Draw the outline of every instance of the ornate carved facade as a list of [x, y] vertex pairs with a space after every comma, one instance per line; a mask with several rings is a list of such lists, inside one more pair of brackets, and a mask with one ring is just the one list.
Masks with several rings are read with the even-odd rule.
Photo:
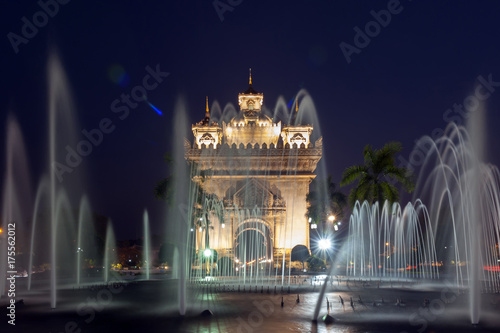
[[[309, 246], [309, 224], [305, 216], [307, 206], [306, 197], [309, 191], [309, 184], [315, 176], [314, 172], [322, 154], [321, 138], [313, 145], [310, 140], [313, 127], [308, 125], [286, 125], [282, 126], [281, 122], [274, 123], [271, 118], [262, 111], [263, 95], [253, 89], [250, 75], [249, 89], [238, 95], [239, 113], [227, 123], [219, 124], [211, 120], [207, 102], [205, 117], [202, 121], [192, 126], [194, 142], [185, 141], [185, 156], [187, 160], [194, 163], [200, 173], [194, 176], [193, 180], [200, 183], [205, 193], [212, 194], [223, 202], [225, 214], [222, 218], [211, 217], [210, 240], [210, 248], [218, 250], [219, 256], [239, 257], [243, 255], [242, 244], [264, 248], [257, 257], [271, 259], [278, 253], [289, 253], [294, 246], [301, 245]], [[197, 248], [205, 248], [203, 235], [199, 231], [197, 238]], [[248, 232], [256, 235], [246, 238], [241, 236]], [[254, 240], [257, 244], [251, 244]]]

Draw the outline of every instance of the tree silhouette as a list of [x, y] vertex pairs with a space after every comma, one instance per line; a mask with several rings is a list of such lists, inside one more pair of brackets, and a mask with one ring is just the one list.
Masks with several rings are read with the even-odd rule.
[[373, 203], [377, 201], [382, 202], [387, 200], [391, 203], [399, 200], [399, 191], [392, 183], [400, 183], [410, 194], [415, 187], [413, 176], [407, 168], [395, 166], [395, 154], [401, 151], [402, 147], [399, 142], [388, 142], [382, 149], [374, 150], [371, 145], [367, 145], [364, 149], [363, 153], [364, 157], [364, 164], [351, 166], [345, 170], [342, 177], [341, 186], [348, 185], [355, 181], [358, 181], [357, 185], [352, 189], [349, 195], [349, 202], [352, 208], [357, 200], [361, 202], [366, 201]]

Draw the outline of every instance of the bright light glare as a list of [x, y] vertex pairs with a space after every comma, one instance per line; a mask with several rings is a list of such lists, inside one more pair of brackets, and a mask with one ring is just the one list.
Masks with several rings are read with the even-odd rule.
[[325, 250], [330, 248], [331, 247], [331, 243], [329, 239], [321, 239], [318, 241], [318, 245], [321, 250]]
[[225, 224], [223, 222], [221, 225], [222, 228], [225, 228]]
[[209, 257], [213, 254], [212, 253], [211, 249], [205, 249], [203, 253], [205, 257]]
[[336, 225], [334, 225], [334, 230], [337, 231], [338, 231], [338, 226]]
[[333, 222], [335, 220], [335, 216], [334, 215], [330, 215], [328, 218], [329, 221]]

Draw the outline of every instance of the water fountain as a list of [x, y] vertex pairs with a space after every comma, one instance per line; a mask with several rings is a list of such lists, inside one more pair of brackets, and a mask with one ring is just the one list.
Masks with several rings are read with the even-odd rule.
[[43, 177], [38, 186], [35, 199], [32, 221], [31, 235], [30, 246], [30, 251], [28, 269], [28, 280], [27, 289], [31, 290], [33, 271], [34, 260], [35, 250], [36, 241], [38, 240], [34, 235], [40, 235], [40, 232], [37, 228], [39, 223], [40, 215], [42, 211], [47, 210], [46, 208], [47, 202], [44, 202], [44, 199], [47, 199], [49, 195], [49, 181], [47, 177]]
[[[15, 234], [16, 235], [18, 247], [21, 243], [26, 226], [24, 224], [31, 214], [31, 183], [26, 152], [23, 137], [17, 121], [13, 116], [8, 116], [6, 126], [6, 135], [5, 146], [6, 156], [5, 163], [6, 163], [2, 195], [2, 213], [1, 220], [4, 224], [5, 235], [7, 234], [8, 224], [15, 224]], [[7, 240], [7, 236], [1, 235], [5, 239], [0, 239], [0, 296], [5, 295], [6, 277], [8, 271], [22, 270], [22, 265], [19, 261], [12, 263], [15, 269], [9, 269], [7, 255], [8, 251]]]
[[[298, 163], [304, 163], [299, 156], [299, 150], [310, 154], [321, 153], [321, 139], [314, 146], [312, 136], [305, 146], [282, 144], [279, 157], [274, 150], [275, 144], [258, 144], [253, 149], [234, 144], [226, 143], [204, 147], [195, 152], [201, 155], [198, 162], [190, 163], [192, 169], [186, 170], [184, 163], [187, 146], [179, 144], [187, 135], [188, 122], [186, 118], [185, 104], [180, 100], [175, 108], [174, 131], [173, 135], [174, 145], [173, 159], [175, 163], [173, 174], [174, 188], [176, 189], [175, 202], [170, 205], [178, 209], [170, 209], [168, 221], [183, 221], [183, 223], [167, 223], [167, 235], [175, 235], [165, 241], [173, 246], [168, 262], [175, 262], [173, 276], [179, 279], [179, 312], [184, 316], [186, 309], [186, 282], [193, 284], [206, 282], [212, 285], [230, 283], [253, 289], [258, 288], [264, 290], [264, 285], [273, 286], [285, 286], [291, 283], [291, 259], [290, 252], [292, 235], [296, 233], [291, 222], [281, 223], [276, 233], [282, 248], [273, 250], [272, 241], [265, 226], [262, 222], [266, 214], [279, 214], [286, 209], [281, 196], [291, 199], [289, 205], [293, 206], [294, 177], [301, 177], [294, 166]], [[229, 153], [229, 159], [240, 159], [239, 166], [229, 172], [237, 178], [241, 172], [251, 174], [244, 168], [252, 166], [250, 150], [256, 152], [261, 158], [257, 167], [265, 170], [262, 182], [277, 175], [285, 180], [282, 188], [290, 188], [287, 192], [280, 193], [276, 186], [271, 189], [275, 193], [274, 197], [256, 195], [256, 189], [261, 183], [249, 180], [243, 184], [244, 189], [238, 193], [240, 201], [224, 196], [213, 182], [203, 181], [211, 173], [202, 164], [217, 157], [215, 148]], [[296, 106], [296, 112], [290, 111], [282, 97], [280, 97], [273, 112], [265, 111], [271, 114], [269, 121], [283, 121], [284, 125], [306, 122], [312, 123], [316, 132], [315, 139], [320, 137], [319, 124], [313, 101], [303, 89], [296, 98], [295, 105], [301, 99], [300, 107]], [[214, 103], [210, 117], [212, 123], [229, 123], [238, 113], [232, 105], [228, 103], [222, 111], [218, 103]], [[232, 238], [233, 226], [242, 226], [255, 232], [244, 235], [240, 232], [234, 245], [229, 244], [227, 240]], [[276, 159], [279, 165], [291, 165], [280, 171], [273, 170], [271, 165]], [[266, 206], [268, 200], [274, 205], [269, 209], [263, 210], [261, 206]], [[324, 164], [321, 160], [319, 168], [324, 175]], [[303, 233], [308, 233], [308, 225], [305, 226]], [[255, 244], [268, 244], [268, 246], [259, 246]], [[301, 220], [304, 213], [299, 213]], [[197, 179], [202, 181], [191, 181]]]
[[472, 323], [479, 322], [480, 303], [479, 299], [481, 291], [498, 292], [500, 287], [497, 277], [498, 263], [498, 245], [500, 238], [500, 205], [499, 172], [497, 167], [483, 163], [484, 131], [479, 112], [474, 116], [468, 131], [464, 128], [452, 124], [447, 128], [443, 137], [435, 141], [427, 137], [422, 138], [417, 145], [427, 150], [426, 157], [421, 169], [419, 178], [422, 180], [416, 188], [421, 198], [426, 198], [430, 203], [428, 208], [433, 230], [436, 236], [437, 256], [446, 263], [444, 271], [453, 276], [456, 286], [468, 289], [470, 294], [471, 318]]
[[76, 261], [76, 283], [78, 287], [81, 283], [82, 267], [83, 264], [82, 261], [85, 257], [87, 253], [93, 254], [92, 253], [96, 246], [93, 238], [95, 230], [93, 224], [93, 217], [92, 217], [90, 205], [86, 196], [83, 196], [80, 202], [78, 213], [78, 227], [77, 238]]
[[112, 264], [116, 262], [117, 256], [116, 240], [113, 229], [112, 222], [108, 221], [106, 232], [106, 236], [104, 254], [104, 261], [103, 268], [104, 272], [103, 277], [103, 283], [107, 284], [110, 280], [109, 277], [109, 273], [111, 269]]
[[[57, 290], [75, 284], [79, 286], [82, 282], [82, 271], [83, 261], [87, 258], [96, 258], [97, 250], [93, 220], [89, 200], [83, 195], [82, 176], [84, 167], [80, 165], [82, 161], [79, 154], [85, 150], [81, 142], [77, 142], [76, 108], [74, 107], [69, 84], [56, 51], [51, 50], [47, 67], [48, 87], [48, 153], [49, 175], [43, 175], [39, 183], [33, 207], [33, 214], [30, 207], [24, 207], [23, 212], [31, 216], [31, 230], [30, 237], [27, 290], [32, 290], [34, 257], [50, 263], [50, 279], [48, 279], [50, 292], [50, 305], [53, 310], [57, 307]], [[3, 213], [10, 215], [4, 219], [26, 220], [17, 213], [21, 202], [31, 202], [30, 195], [25, 189], [29, 181], [22, 137], [14, 119], [8, 120], [7, 161], [10, 165], [7, 169], [5, 194]], [[114, 237], [111, 230], [107, 235], [107, 244], [114, 247]], [[73, 215], [76, 201], [80, 201], [77, 216]], [[44, 243], [39, 239], [50, 239], [48, 252]], [[106, 255], [109, 264], [113, 259], [114, 255]], [[18, 196], [23, 193], [22, 201]], [[47, 252], [50, 258], [46, 258]]]
[[[170, 238], [166, 240], [175, 246], [173, 257], [178, 264], [175, 268], [178, 278], [178, 309], [181, 316], [185, 316], [187, 307], [186, 282], [188, 275], [188, 255], [190, 252], [189, 244], [188, 229], [190, 226], [190, 218], [192, 214], [195, 193], [189, 192], [190, 182], [184, 161], [184, 147], [180, 144], [176, 144], [173, 149], [173, 157], [174, 161], [173, 174], [175, 175], [174, 182], [174, 187], [176, 189], [175, 198], [173, 205], [174, 209], [169, 210], [169, 217], [168, 221], [176, 221], [167, 224], [167, 234]], [[176, 140], [186, 137], [187, 121], [185, 103], [181, 98], [175, 108], [176, 112], [174, 118], [174, 129], [173, 133]]]
[[151, 260], [150, 256], [151, 254], [151, 237], [149, 227], [149, 217], [147, 211], [148, 210], [145, 210], [143, 216], [143, 230], [144, 228], [143, 235], [144, 240], [143, 243], [143, 269], [145, 269], [146, 273], [146, 280], [150, 280]]
[[[259, 181], [249, 180], [253, 174], [248, 170], [257, 167], [267, 171], [261, 178], [271, 177], [300, 176], [296, 168], [286, 168], [278, 172], [271, 165], [277, 161], [285, 165], [298, 165], [302, 155], [311, 154], [313, 149], [321, 149], [321, 141], [310, 140], [309, 144], [282, 146], [278, 159], [268, 144], [251, 147], [221, 143], [198, 148], [201, 159], [188, 170], [185, 163], [186, 146], [180, 142], [187, 134], [188, 123], [185, 104], [181, 99], [175, 108], [174, 131], [174, 176], [175, 200], [166, 219], [167, 241], [174, 246], [168, 265], [173, 268], [178, 311], [181, 316], [188, 316], [191, 299], [202, 298], [211, 308], [214, 290], [227, 291], [232, 285], [235, 295], [239, 287], [254, 294], [273, 293], [287, 294], [292, 284], [291, 256], [284, 251], [289, 248], [295, 232], [293, 225], [282, 220], [274, 232], [281, 245], [274, 249], [263, 245], [270, 242], [268, 227], [261, 222], [266, 215], [276, 218], [283, 209], [297, 204], [292, 200], [283, 200], [296, 184], [292, 180], [285, 181], [287, 192], [268, 187], [273, 196], [257, 191]], [[500, 287], [493, 268], [498, 267], [495, 250], [500, 238], [499, 224], [500, 198], [498, 187], [500, 176], [497, 168], [480, 163], [482, 142], [471, 143], [469, 139], [482, 129], [472, 126], [467, 133], [462, 127], [450, 126], [443, 138], [435, 141], [425, 137], [416, 146], [426, 147], [426, 157], [421, 169], [415, 199], [403, 207], [399, 205], [357, 203], [350, 220], [348, 240], [340, 250], [348, 278], [413, 280], [420, 279], [439, 281], [452, 277], [456, 288], [470, 290], [471, 323], [478, 323], [480, 318], [480, 292], [499, 292]], [[46, 221], [50, 222], [50, 254], [51, 258], [50, 301], [51, 308], [57, 308], [57, 290], [74, 284], [83, 285], [82, 262], [87, 249], [95, 246], [88, 236], [93, 234], [91, 209], [88, 198], [81, 197], [77, 216], [73, 216], [72, 207], [79, 188], [70, 180], [59, 181], [57, 173], [51, 172], [50, 177], [42, 177], [35, 200], [31, 236], [31, 256], [40, 246], [37, 236]], [[61, 134], [60, 123], [73, 123], [74, 111], [59, 60], [52, 54], [49, 66], [49, 152], [51, 163], [62, 158], [60, 143], [72, 145], [73, 129]], [[219, 193], [214, 183], [192, 180], [214, 175], [199, 166], [206, 161], [217, 159], [216, 149], [225, 150], [238, 173], [230, 173], [231, 177], [243, 179], [243, 190], [235, 197], [236, 192]], [[296, 99], [301, 101], [297, 113], [290, 112], [283, 98], [279, 98], [274, 111], [269, 113], [274, 121], [282, 120], [283, 124], [311, 122], [320, 136], [318, 119], [312, 100], [305, 91], [301, 91]], [[4, 197], [4, 219], [15, 219], [16, 203], [22, 201], [12, 196], [18, 183], [12, 171], [25, 162], [8, 157]], [[110, 280], [110, 267], [116, 257], [116, 242], [110, 220], [106, 232], [103, 281], [106, 285]], [[150, 280], [151, 260], [151, 240], [148, 215], [146, 210], [143, 215], [145, 280]], [[313, 289], [303, 288], [305, 295], [301, 297], [300, 307], [317, 305], [312, 317], [318, 317], [332, 271], [325, 279], [317, 301], [306, 303]], [[212, 121], [229, 123], [239, 113], [229, 104], [222, 109], [215, 102], [212, 108]], [[231, 223], [255, 231], [247, 237], [241, 230], [230, 228]], [[11, 142], [21, 142], [15, 134], [15, 140], [7, 140], [7, 152], [18, 151]], [[70, 273], [60, 271], [60, 263], [71, 263]], [[324, 158], [318, 165], [320, 177], [325, 178]], [[223, 245], [230, 236], [236, 239], [234, 246]], [[14, 122], [9, 122], [7, 133], [16, 132]], [[50, 217], [41, 218], [44, 207], [49, 207]], [[262, 158], [256, 165], [251, 159], [254, 153]], [[27, 290], [32, 289], [30, 268]], [[264, 209], [266, 201], [272, 209]], [[479, 245], [478, 238], [485, 240]], [[29, 266], [33, 266], [32, 255]], [[67, 241], [75, 239], [76, 244]]]
[[342, 250], [346, 255], [346, 275], [351, 276], [362, 277], [435, 279], [439, 277], [434, 236], [427, 209], [419, 199], [414, 204], [408, 203], [403, 210], [397, 202], [391, 205], [386, 201], [381, 209], [378, 202], [372, 205], [365, 201], [362, 205], [357, 201], [349, 222], [349, 236], [347, 242]]
[[[61, 223], [68, 228], [74, 228], [74, 224], [67, 221], [59, 221], [58, 214], [65, 213], [70, 217], [70, 213], [56, 211], [62, 202], [66, 207], [64, 209], [70, 210], [71, 204], [70, 202], [81, 196], [82, 184], [79, 177], [67, 177], [67, 173], [71, 173], [75, 170], [64, 165], [60, 161], [72, 162], [74, 168], [80, 167], [81, 159], [72, 147], [78, 148], [76, 136], [76, 107], [74, 106], [70, 86], [56, 51], [52, 49], [49, 55], [47, 70], [48, 84], [48, 121], [49, 155], [50, 213], [51, 234], [50, 238], [51, 254], [51, 308], [56, 308], [57, 274], [58, 257], [63, 255], [64, 249], [74, 254], [69, 243], [62, 250], [57, 244], [67, 238], [58, 238], [59, 228], [63, 227]], [[74, 236], [74, 230], [70, 230]], [[75, 261], [73, 257], [69, 260]], [[72, 148], [74, 153], [70, 153]], [[70, 261], [62, 261], [65, 263]]]
[[415, 204], [408, 203], [402, 211], [400, 204], [385, 205], [380, 209], [379, 204], [357, 203], [350, 218], [349, 237], [341, 251], [346, 257], [347, 274], [356, 277], [373, 278], [436, 279], [438, 285], [451, 279], [457, 289], [467, 290], [470, 296], [469, 304], [471, 323], [478, 324], [480, 315], [480, 296], [482, 292], [496, 293], [500, 292], [500, 282], [497, 277], [498, 267], [498, 245], [500, 238], [500, 174], [498, 168], [481, 162], [484, 145], [484, 131], [480, 120], [475, 119], [468, 129], [450, 123], [442, 137], [436, 140], [426, 136], [417, 142], [416, 147], [425, 154], [418, 176], [418, 181], [414, 195]]
[[[50, 300], [51, 308], [56, 308], [56, 292], [59, 280], [66, 283], [69, 276], [67, 271], [58, 273], [57, 265], [63, 263], [67, 266], [74, 266], [76, 282], [80, 283], [80, 256], [74, 257], [76, 250], [70, 242], [78, 236], [78, 243], [82, 242], [81, 233], [75, 231], [76, 222], [72, 212], [71, 200], [80, 195], [81, 186], [80, 177], [61, 177], [70, 171], [61, 169], [59, 161], [63, 161], [69, 157], [68, 147], [75, 147], [76, 140], [75, 109], [73, 105], [68, 83], [56, 52], [51, 51], [47, 67], [48, 87], [48, 162], [50, 175], [41, 177], [34, 202], [31, 197], [31, 184], [23, 138], [16, 122], [12, 116], [7, 119], [6, 161], [7, 165], [6, 170], [3, 195], [2, 220], [16, 223], [18, 245], [23, 241], [29, 244], [29, 258], [25, 264], [28, 273], [27, 290], [32, 288], [32, 270], [35, 252], [39, 254], [39, 250], [43, 245], [36, 236], [44, 237], [50, 239], [50, 283], [51, 295]], [[84, 199], [81, 206], [78, 227], [80, 231], [89, 220], [88, 205]], [[2, 244], [0, 263], [2, 275], [6, 272], [4, 259], [7, 258]], [[25, 232], [25, 220], [31, 220], [31, 232]], [[3, 296], [5, 289], [5, 278], [0, 280], [0, 291]], [[47, 224], [50, 224], [49, 234], [45, 233]], [[24, 240], [22, 235], [30, 235]]]
[[[77, 154], [83, 150], [81, 143], [77, 141], [76, 109], [73, 102], [69, 84], [56, 51], [51, 49], [47, 66], [48, 92], [48, 158], [49, 171], [47, 175], [41, 176], [34, 204], [34, 210], [32, 216], [31, 235], [27, 289], [32, 290], [32, 270], [34, 263], [34, 256], [38, 256], [39, 260], [44, 259], [44, 244], [38, 240], [44, 238], [50, 239], [49, 253], [50, 271], [50, 305], [53, 310], [57, 307], [57, 289], [75, 283], [78, 287], [82, 282], [82, 264], [85, 257], [96, 256], [96, 246], [94, 238], [93, 219], [88, 199], [82, 195], [82, 173], [81, 157]], [[80, 201], [77, 216], [73, 214], [74, 202]], [[71, 169], [67, 164], [71, 164]]]

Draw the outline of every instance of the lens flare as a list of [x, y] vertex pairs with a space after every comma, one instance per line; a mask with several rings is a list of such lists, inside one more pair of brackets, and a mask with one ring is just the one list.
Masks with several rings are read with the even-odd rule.
[[117, 64], [114, 64], [109, 67], [108, 72], [108, 76], [111, 81], [121, 86], [121, 87], [125, 87], [129, 85], [130, 80], [129, 76], [121, 65]]
[[156, 111], [158, 115], [163, 115], [163, 113], [161, 111], [148, 101], [147, 100], [148, 105], [155, 111]]
[[331, 246], [331, 241], [328, 239], [320, 239], [318, 242], [318, 247], [322, 250], [326, 250], [330, 248]]

